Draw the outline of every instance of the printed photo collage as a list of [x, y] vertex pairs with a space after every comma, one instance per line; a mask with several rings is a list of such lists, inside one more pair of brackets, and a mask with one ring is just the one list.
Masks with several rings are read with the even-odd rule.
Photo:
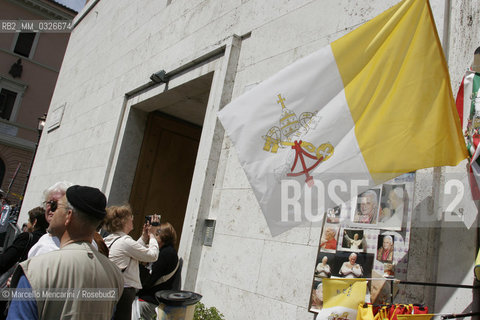
[[[350, 201], [335, 208], [327, 210], [324, 221], [314, 273], [310, 311], [314, 312], [322, 309], [323, 300], [322, 285], [322, 278], [352, 278], [385, 279], [391, 278], [402, 279], [406, 278], [411, 216], [413, 204], [414, 173], [409, 173], [396, 178], [382, 185], [363, 192]], [[372, 301], [380, 299], [380, 290], [371, 290], [370, 295]]]

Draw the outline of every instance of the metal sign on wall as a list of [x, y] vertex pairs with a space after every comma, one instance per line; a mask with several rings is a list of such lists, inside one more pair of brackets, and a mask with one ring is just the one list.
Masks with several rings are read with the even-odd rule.
[[48, 116], [48, 120], [49, 122], [47, 130], [49, 132], [59, 127], [61, 123], [66, 105], [66, 103], [64, 103], [58, 107], [51, 112]]

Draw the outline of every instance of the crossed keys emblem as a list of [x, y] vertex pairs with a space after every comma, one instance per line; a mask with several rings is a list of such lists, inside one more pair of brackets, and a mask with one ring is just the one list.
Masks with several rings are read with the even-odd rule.
[[[278, 94], [279, 100], [276, 102], [282, 106], [282, 113], [279, 122], [279, 127], [275, 126], [269, 129], [264, 137], [265, 142], [263, 150], [268, 152], [277, 153], [279, 148], [283, 148], [290, 147], [295, 150], [295, 160], [287, 176], [295, 176], [306, 175], [305, 181], [310, 188], [315, 184], [310, 172], [314, 169], [322, 162], [327, 160], [333, 155], [334, 147], [329, 143], [323, 143], [318, 148], [313, 144], [309, 142], [301, 140], [301, 131], [306, 132], [310, 129], [311, 120], [316, 114], [309, 112], [304, 112], [299, 117], [293, 112], [286, 108], [285, 103], [285, 98]], [[314, 161], [312, 165], [307, 166], [306, 159], [312, 159], [308, 161]], [[294, 171], [299, 163], [302, 168], [297, 172]]]

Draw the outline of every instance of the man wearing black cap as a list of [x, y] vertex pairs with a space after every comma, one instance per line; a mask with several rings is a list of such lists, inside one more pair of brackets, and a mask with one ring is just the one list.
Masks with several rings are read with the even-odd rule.
[[[12, 283], [16, 284], [16, 288], [25, 288], [42, 293], [30, 300], [14, 298], [11, 303], [7, 319], [110, 319], [115, 305], [123, 290], [123, 277], [118, 267], [92, 247], [91, 242], [96, 228], [105, 215], [106, 199], [103, 193], [95, 188], [76, 185], [68, 188], [65, 195], [59, 200], [48, 230], [54, 236], [60, 238], [60, 250], [37, 256], [22, 263], [15, 273]], [[65, 299], [58, 298], [67, 295]]]

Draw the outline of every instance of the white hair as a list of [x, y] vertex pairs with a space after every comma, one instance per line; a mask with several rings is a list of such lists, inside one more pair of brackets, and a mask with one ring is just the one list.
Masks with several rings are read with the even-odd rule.
[[368, 190], [361, 194], [362, 199], [364, 197], [371, 197], [371, 198], [375, 204], [376, 204], [378, 200], [378, 196], [376, 192], [373, 190]]
[[392, 236], [388, 235], [386, 235], [383, 237], [383, 241], [385, 241], [385, 239], [388, 239], [389, 240], [391, 244], [393, 244], [393, 240]]
[[43, 193], [45, 201], [47, 201], [50, 195], [55, 192], [59, 192], [63, 194], [65, 194], [67, 189], [71, 186], [73, 185], [73, 183], [66, 181], [61, 181], [57, 182], [53, 185], [46, 189], [45, 189]]
[[325, 234], [329, 233], [333, 233], [333, 235], [335, 235], [337, 230], [335, 228], [331, 227], [327, 227], [325, 231]]

